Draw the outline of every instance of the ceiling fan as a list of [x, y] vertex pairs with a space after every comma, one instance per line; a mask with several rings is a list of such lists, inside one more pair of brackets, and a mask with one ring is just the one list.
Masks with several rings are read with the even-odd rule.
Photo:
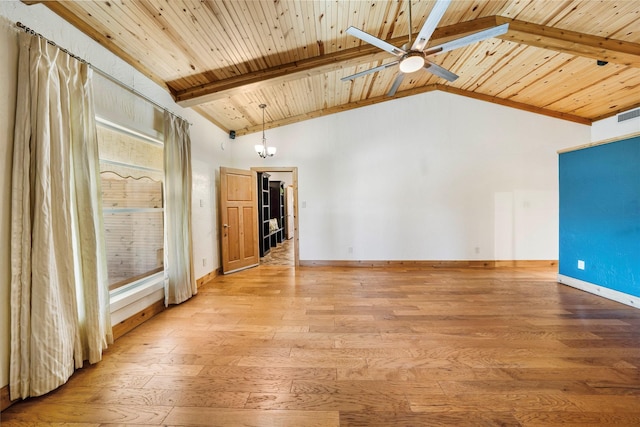
[[427, 57], [445, 52], [507, 33], [508, 24], [504, 24], [484, 30], [434, 46], [426, 48], [428, 42], [452, 0], [437, 0], [434, 6], [413, 43], [411, 43], [411, 0], [409, 0], [409, 42], [401, 48], [396, 47], [385, 41], [352, 26], [346, 30], [347, 34], [354, 36], [396, 56], [397, 60], [342, 78], [341, 81], [347, 81], [397, 65], [399, 66], [399, 72], [387, 95], [394, 96], [405, 75], [423, 69], [450, 82], [454, 81], [458, 78], [456, 74], [430, 61]]

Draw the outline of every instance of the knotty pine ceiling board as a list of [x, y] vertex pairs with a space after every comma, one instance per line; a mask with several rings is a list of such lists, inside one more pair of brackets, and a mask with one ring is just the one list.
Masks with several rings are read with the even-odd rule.
[[590, 60], [581, 58], [569, 57], [565, 54], [566, 60], [560, 66], [550, 71], [544, 78], [539, 80], [528, 88], [521, 90], [518, 96], [512, 98], [517, 101], [521, 97], [529, 97], [529, 102], [539, 106], [565, 112], [576, 112], [581, 102], [579, 95], [595, 91], [595, 86], [616, 77], [611, 75], [614, 66], [599, 67]]
[[[266, 102], [266, 129], [393, 99], [386, 96], [397, 74], [397, 66], [344, 83], [341, 78], [396, 58], [345, 33], [351, 25], [400, 46], [409, 41], [409, 27], [414, 38], [434, 6], [435, 0], [412, 0], [412, 22], [408, 22], [407, 0], [275, 0], [271, 1], [213, 0], [111, 0], [107, 1], [51, 1], [41, 2], [161, 85], [179, 101], [185, 102], [225, 131], [236, 130], [238, 135], [262, 131], [262, 115], [258, 105]], [[440, 42], [503, 20], [513, 19], [511, 31], [505, 35], [429, 58], [434, 62], [458, 74], [460, 79], [450, 83], [423, 71], [406, 76], [395, 98], [436, 89], [585, 123], [640, 106], [638, 97], [640, 74], [640, 11], [637, 0], [565, 0], [454, 0], [435, 31]], [[600, 68], [594, 64], [602, 52], [611, 62]], [[22, 0], [29, 5], [39, 0]]]
[[[528, 9], [517, 19], [565, 29], [602, 37], [620, 38], [634, 43], [640, 41], [640, 34], [637, 23], [640, 18], [640, 9], [637, 2], [632, 0], [626, 1], [593, 1], [595, 0], [585, 1], [574, 0], [562, 8], [558, 7], [562, 2], [550, 1], [548, 7], [557, 6], [546, 15], [533, 8]], [[631, 34], [628, 30], [632, 30], [636, 34]]]
[[567, 107], [563, 106], [564, 100], [559, 100], [555, 104], [551, 104], [548, 108], [565, 108], [568, 110], [573, 107], [573, 113], [583, 116], [594, 116], [601, 113], [604, 105], [605, 109], [616, 111], [620, 105], [629, 105], [634, 103], [638, 106], [640, 90], [640, 76], [636, 73], [627, 68], [620, 71], [611, 71], [615, 74], [611, 78], [603, 79], [590, 86], [586, 86], [580, 91], [573, 92], [567, 99], [575, 99], [576, 101], [571, 105]]
[[[512, 75], [511, 80], [505, 80], [501, 78], [500, 74], [486, 83], [486, 93], [488, 93], [508, 99], [514, 99], [524, 90], [547, 76], [553, 70], [561, 67], [563, 63], [567, 61], [567, 56], [556, 52], [548, 51], [544, 51], [540, 49], [532, 50], [520, 45], [513, 43], [513, 48], [508, 65], [509, 70], [505, 71]], [[524, 99], [520, 98], [518, 102], [531, 102], [531, 99]]]

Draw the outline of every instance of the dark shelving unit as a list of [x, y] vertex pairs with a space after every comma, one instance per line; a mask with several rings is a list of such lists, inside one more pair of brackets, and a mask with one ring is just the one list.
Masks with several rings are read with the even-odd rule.
[[284, 183], [281, 181], [269, 181], [270, 201], [270, 219], [276, 218], [278, 224], [277, 229], [271, 232], [271, 248], [283, 242], [284, 238], [284, 222], [285, 218], [284, 209]]
[[257, 175], [259, 214], [259, 230], [260, 252], [260, 257], [263, 257], [270, 252], [271, 245], [271, 241], [269, 221], [270, 219], [270, 199], [269, 174], [264, 172], [259, 172]]

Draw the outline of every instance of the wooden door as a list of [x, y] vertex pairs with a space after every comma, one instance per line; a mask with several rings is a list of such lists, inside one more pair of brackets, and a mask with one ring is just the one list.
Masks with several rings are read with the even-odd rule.
[[220, 184], [221, 238], [222, 266], [223, 274], [226, 274], [259, 265], [257, 198], [257, 176], [255, 171], [249, 171], [220, 167]]

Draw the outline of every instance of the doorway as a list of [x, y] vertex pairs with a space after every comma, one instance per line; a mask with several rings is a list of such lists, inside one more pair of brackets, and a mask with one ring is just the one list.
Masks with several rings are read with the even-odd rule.
[[293, 195], [292, 211], [293, 221], [293, 237], [290, 239], [285, 239], [282, 244], [277, 247], [272, 249], [269, 254], [260, 260], [260, 265], [287, 265], [299, 267], [299, 242], [298, 211], [298, 176], [297, 167], [252, 167], [251, 170], [257, 172], [264, 172], [268, 173], [278, 180], [286, 183], [285, 188], [291, 186]]

